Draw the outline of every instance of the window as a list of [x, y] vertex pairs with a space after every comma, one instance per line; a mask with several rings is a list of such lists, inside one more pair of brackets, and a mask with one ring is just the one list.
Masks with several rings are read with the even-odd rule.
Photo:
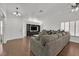
[[78, 21], [74, 21], [64, 22], [61, 23], [61, 30], [65, 30], [66, 32], [70, 32], [70, 35], [73, 36], [79, 36], [79, 19]]
[[79, 20], [77, 21], [76, 22], [76, 36], [79, 36]]
[[63, 21], [61, 24], [61, 30], [62, 30], [66, 29], [64, 27], [65, 25]]
[[70, 23], [70, 33], [73, 37], [75, 35], [74, 28], [75, 23], [76, 22], [72, 21]]
[[69, 22], [65, 22], [65, 31], [68, 32], [69, 32]]

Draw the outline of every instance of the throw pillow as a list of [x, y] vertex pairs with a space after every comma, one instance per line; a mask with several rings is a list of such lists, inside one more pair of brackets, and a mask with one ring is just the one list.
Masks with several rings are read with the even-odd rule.
[[58, 37], [58, 38], [62, 37], [62, 33], [57, 33]]
[[47, 30], [43, 30], [43, 31], [39, 33], [38, 37], [35, 38], [38, 40], [40, 40], [41, 36], [44, 35], [48, 35], [46, 31]]

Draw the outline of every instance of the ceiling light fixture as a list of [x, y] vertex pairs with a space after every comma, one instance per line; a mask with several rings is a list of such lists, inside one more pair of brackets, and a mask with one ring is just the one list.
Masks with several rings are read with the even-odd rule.
[[79, 10], [79, 3], [73, 3], [71, 7], [72, 7], [72, 12], [77, 11]]
[[16, 7], [16, 11], [13, 12], [13, 15], [17, 16], [21, 16], [21, 12], [20, 14], [19, 9], [20, 8]]

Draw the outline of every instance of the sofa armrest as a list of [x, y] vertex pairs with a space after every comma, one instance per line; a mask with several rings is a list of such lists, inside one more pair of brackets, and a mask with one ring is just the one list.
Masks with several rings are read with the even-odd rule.
[[41, 47], [42, 48], [43, 48], [42, 43], [41, 45], [40, 41], [39, 41], [35, 38], [33, 36], [30, 42], [31, 42], [31, 46], [33, 44], [35, 44]]
[[[41, 45], [43, 44], [39, 43], [41, 42], [39, 41], [34, 38], [32, 38], [30, 42], [32, 42], [30, 44], [32, 45], [30, 45], [32, 52], [36, 55], [43, 55], [47, 54], [47, 47]], [[44, 52], [44, 53], [43, 54], [43, 52]]]

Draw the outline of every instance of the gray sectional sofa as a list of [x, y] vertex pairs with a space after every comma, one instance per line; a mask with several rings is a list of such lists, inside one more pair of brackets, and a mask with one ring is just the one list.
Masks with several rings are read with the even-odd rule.
[[69, 41], [70, 37], [70, 34], [67, 32], [54, 32], [53, 30], [51, 34], [46, 33], [46, 31], [42, 31], [38, 36], [34, 36], [31, 38], [31, 42], [30, 45], [31, 43], [30, 47], [33, 55], [38, 56], [54, 56], [58, 55], [59, 52], [66, 46]]

